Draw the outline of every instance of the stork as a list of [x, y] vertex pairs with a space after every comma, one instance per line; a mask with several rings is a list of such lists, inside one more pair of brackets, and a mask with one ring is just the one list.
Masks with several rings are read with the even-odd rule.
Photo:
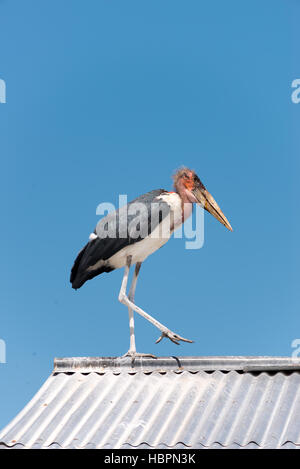
[[[119, 268], [125, 267], [118, 300], [128, 308], [129, 316], [130, 340], [130, 348], [124, 356], [130, 356], [133, 360], [137, 356], [154, 356], [150, 354], [136, 353], [134, 326], [134, 311], [139, 314], [155, 326], [161, 333], [156, 343], [160, 342], [164, 338], [168, 338], [178, 346], [180, 341], [187, 342], [193, 342], [175, 333], [166, 327], [135, 304], [134, 299], [137, 281], [142, 263], [148, 256], [160, 248], [169, 240], [172, 233], [191, 215], [193, 204], [199, 204], [232, 232], [232, 227], [211, 194], [207, 190], [193, 170], [183, 167], [174, 174], [174, 192], [169, 192], [163, 189], [153, 190], [139, 197], [126, 205], [102, 218], [98, 223], [94, 231], [90, 236], [89, 241], [79, 253], [75, 261], [71, 271], [70, 281], [74, 289], [78, 289], [87, 281], [105, 272], [110, 272]], [[128, 295], [126, 293], [130, 267], [136, 265]]]

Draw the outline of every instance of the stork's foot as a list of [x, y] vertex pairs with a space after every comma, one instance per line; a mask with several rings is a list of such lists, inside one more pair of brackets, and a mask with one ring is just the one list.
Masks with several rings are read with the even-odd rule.
[[177, 334], [173, 333], [173, 332], [169, 330], [165, 332], [162, 332], [161, 336], [159, 337], [155, 343], [159, 343], [164, 337], [168, 338], [174, 343], [178, 345], [180, 345], [179, 342], [180, 341], [191, 343], [195, 342], [194, 341], [187, 339], [186, 339], [182, 337]]
[[155, 359], [158, 358], [154, 355], [149, 353], [139, 353], [134, 351], [130, 351], [130, 349], [127, 353], [122, 356], [122, 358], [130, 357], [133, 363], [135, 359], [138, 358], [142, 357], [143, 358], [151, 358]]

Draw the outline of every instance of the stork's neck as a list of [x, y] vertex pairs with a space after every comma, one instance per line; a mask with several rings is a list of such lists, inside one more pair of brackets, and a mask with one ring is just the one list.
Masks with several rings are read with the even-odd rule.
[[180, 180], [177, 185], [175, 187], [176, 193], [180, 196], [182, 205], [182, 217], [183, 223], [191, 214], [194, 200], [191, 200], [191, 197], [189, 192], [182, 183]]
[[185, 186], [182, 181], [183, 180], [178, 180], [175, 186], [175, 191], [177, 192], [181, 199], [183, 203], [193, 203], [195, 202], [195, 198], [191, 193]]

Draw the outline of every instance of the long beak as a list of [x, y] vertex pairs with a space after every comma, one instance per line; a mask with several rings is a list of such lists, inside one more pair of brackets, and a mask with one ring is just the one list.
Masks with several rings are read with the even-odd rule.
[[231, 231], [233, 231], [231, 226], [229, 222], [212, 196], [206, 189], [202, 188], [195, 188], [192, 192], [200, 205], [201, 205], [218, 220], [227, 228]]

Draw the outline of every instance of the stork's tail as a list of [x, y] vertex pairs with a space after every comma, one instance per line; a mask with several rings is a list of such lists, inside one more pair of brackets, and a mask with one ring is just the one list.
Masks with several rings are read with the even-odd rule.
[[115, 270], [108, 265], [104, 265], [98, 268], [89, 271], [89, 269], [90, 249], [92, 242], [89, 242], [79, 253], [75, 261], [71, 270], [70, 281], [73, 289], [78, 289], [87, 281], [104, 272], [109, 272]]

